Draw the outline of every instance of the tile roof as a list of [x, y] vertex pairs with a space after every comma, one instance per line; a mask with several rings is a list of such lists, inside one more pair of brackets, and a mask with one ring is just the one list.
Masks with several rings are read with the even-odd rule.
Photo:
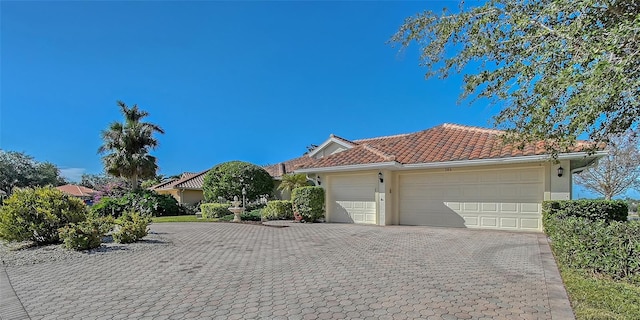
[[[298, 169], [311, 168], [320, 168], [388, 162], [394, 161], [401, 164], [415, 164], [487, 159], [507, 158], [524, 156], [545, 155], [547, 151], [543, 142], [528, 144], [521, 150], [515, 146], [504, 144], [502, 138], [503, 131], [446, 123], [439, 126], [418, 132], [356, 140], [349, 140], [332, 135], [332, 137], [341, 139], [352, 144], [353, 148], [318, 159], [305, 156], [287, 161], [281, 164], [272, 165], [265, 168], [273, 176], [278, 176]], [[573, 151], [584, 151], [587, 142], [578, 142]], [[285, 166], [284, 172], [281, 165]]]
[[168, 181], [163, 182], [157, 185], [150, 188], [152, 190], [183, 189], [202, 189], [204, 179], [204, 175], [210, 170], [208, 169], [198, 173], [186, 172], [181, 175], [180, 178], [176, 178]]
[[59, 186], [55, 188], [65, 193], [76, 197], [87, 197], [91, 196], [98, 191], [83, 186], [70, 184], [66, 184], [68, 185]]

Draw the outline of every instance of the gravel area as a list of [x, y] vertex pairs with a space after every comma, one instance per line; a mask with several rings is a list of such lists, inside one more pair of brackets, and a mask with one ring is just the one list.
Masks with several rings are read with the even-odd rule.
[[165, 246], [171, 244], [169, 240], [156, 233], [151, 232], [139, 242], [128, 244], [121, 244], [113, 242], [112, 236], [103, 237], [103, 243], [99, 248], [82, 251], [77, 251], [64, 248], [61, 244], [42, 246], [34, 246], [29, 242], [9, 242], [0, 241], [0, 258], [3, 266], [18, 266], [36, 264], [55, 261], [84, 258], [88, 256], [120, 254], [146, 250], [151, 250], [160, 246]]

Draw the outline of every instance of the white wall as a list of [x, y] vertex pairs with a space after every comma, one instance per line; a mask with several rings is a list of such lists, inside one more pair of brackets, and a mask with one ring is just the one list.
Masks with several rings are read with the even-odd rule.
[[[548, 192], [545, 192], [545, 200], [571, 200], [571, 169], [569, 160], [563, 160], [558, 163], [554, 163], [552, 162], [547, 164], [546, 176], [548, 183]], [[562, 167], [564, 171], [562, 177], [558, 177], [558, 167]]]

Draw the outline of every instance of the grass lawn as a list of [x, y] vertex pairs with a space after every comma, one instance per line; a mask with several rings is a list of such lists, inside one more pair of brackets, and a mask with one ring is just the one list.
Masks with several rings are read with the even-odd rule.
[[605, 319], [624, 319], [635, 320], [640, 319], [640, 286], [617, 282], [611, 280], [598, 278], [567, 268], [560, 268], [563, 280], [571, 301], [574, 312], [578, 320]]
[[220, 219], [205, 219], [203, 218], [199, 219], [194, 215], [185, 215], [181, 216], [172, 216], [156, 217], [152, 217], [152, 221], [153, 223], [174, 222], [215, 222], [219, 220]]

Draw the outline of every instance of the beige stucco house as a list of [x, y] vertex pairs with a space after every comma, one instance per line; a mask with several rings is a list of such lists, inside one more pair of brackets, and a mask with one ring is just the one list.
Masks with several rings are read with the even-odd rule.
[[204, 175], [209, 171], [207, 170], [197, 173], [191, 173], [187, 172], [182, 174], [179, 178], [168, 180], [150, 188], [152, 190], [160, 194], [171, 194], [180, 204], [194, 204], [204, 200], [203, 190], [202, 188], [204, 180]]
[[527, 146], [522, 150], [502, 143], [501, 131], [451, 124], [444, 124], [421, 132], [357, 140], [349, 140], [333, 135], [323, 143], [304, 156], [264, 168], [276, 179], [287, 173], [303, 173], [326, 191], [326, 221], [333, 222], [385, 225], [420, 225], [534, 231], [542, 231], [541, 206], [543, 200], [560, 199], [572, 199], [572, 175], [592, 164], [606, 152], [602, 151], [591, 154], [585, 152], [586, 143], [578, 143], [572, 152], [558, 155], [557, 162], [552, 160], [541, 143]]

